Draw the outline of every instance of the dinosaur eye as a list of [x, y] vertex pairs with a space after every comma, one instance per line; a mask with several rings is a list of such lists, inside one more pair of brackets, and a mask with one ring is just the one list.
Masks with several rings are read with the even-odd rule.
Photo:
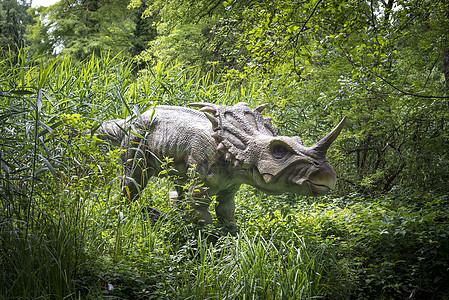
[[272, 156], [277, 159], [281, 159], [285, 157], [289, 152], [284, 146], [281, 145], [277, 145], [272, 148]]

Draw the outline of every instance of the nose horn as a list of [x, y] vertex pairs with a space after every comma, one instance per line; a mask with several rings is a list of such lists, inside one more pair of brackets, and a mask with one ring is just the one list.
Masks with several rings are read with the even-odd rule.
[[346, 120], [346, 115], [335, 128], [313, 146], [311, 148], [314, 152], [318, 153], [320, 156], [325, 157], [327, 151], [332, 143], [338, 136], [341, 132], [343, 127], [344, 127]]

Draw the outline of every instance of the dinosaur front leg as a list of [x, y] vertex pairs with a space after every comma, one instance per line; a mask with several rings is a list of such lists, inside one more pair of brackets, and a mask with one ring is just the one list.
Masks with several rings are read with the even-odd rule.
[[217, 217], [224, 227], [225, 231], [232, 234], [236, 234], [238, 230], [236, 223], [235, 216], [235, 202], [234, 197], [240, 186], [241, 185], [237, 185], [229, 188], [220, 192], [217, 196], [217, 204], [215, 208], [216, 213]]

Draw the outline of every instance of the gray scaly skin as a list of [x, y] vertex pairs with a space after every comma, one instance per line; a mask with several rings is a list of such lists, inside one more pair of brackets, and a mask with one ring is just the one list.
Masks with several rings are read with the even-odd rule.
[[[131, 122], [122, 119], [105, 122], [97, 131], [98, 137], [110, 141], [125, 150], [122, 157], [125, 168], [125, 177], [123, 181], [123, 195], [135, 200], [145, 187], [149, 178], [160, 174], [162, 161], [167, 157], [173, 158], [172, 167], [177, 170], [178, 183], [182, 185], [190, 168], [194, 167], [197, 175], [203, 184], [202, 189], [193, 196], [205, 198], [194, 207], [197, 215], [207, 223], [212, 223], [212, 218], [208, 210], [211, 196], [217, 195], [216, 215], [222, 223], [235, 226], [235, 208], [234, 197], [241, 184], [248, 184], [268, 194], [279, 194], [287, 192], [310, 196], [322, 196], [336, 185], [336, 174], [326, 158], [327, 149], [340, 133], [345, 123], [345, 118], [325, 137], [312, 147], [305, 147], [300, 137], [278, 136], [276, 128], [272, 126], [270, 119], [262, 116], [261, 112], [267, 105], [262, 105], [252, 110], [246, 103], [239, 103], [233, 106], [224, 106], [208, 103], [193, 103], [199, 110], [173, 106], [156, 106]], [[182, 191], [179, 187], [178, 194], [182, 198]]]

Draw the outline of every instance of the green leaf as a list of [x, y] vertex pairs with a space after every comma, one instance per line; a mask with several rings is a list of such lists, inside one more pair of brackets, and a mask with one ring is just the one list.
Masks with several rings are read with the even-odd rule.
[[14, 94], [22, 96], [25, 95], [30, 95], [35, 93], [35, 92], [28, 90], [22, 89], [18, 89], [20, 90], [13, 90], [9, 92], [12, 94]]
[[40, 78], [39, 82], [38, 89], [42, 89], [47, 79], [48, 75], [53, 68], [56, 63], [58, 62], [59, 58], [58, 56], [58, 58], [54, 60], [52, 64], [48, 67], [46, 68], [42, 74], [40, 74]]
[[50, 171], [57, 186], [59, 189], [59, 182], [57, 174], [55, 170], [51, 164], [43, 155], [39, 154], [38, 155], [42, 160], [47, 167], [49, 171]]

